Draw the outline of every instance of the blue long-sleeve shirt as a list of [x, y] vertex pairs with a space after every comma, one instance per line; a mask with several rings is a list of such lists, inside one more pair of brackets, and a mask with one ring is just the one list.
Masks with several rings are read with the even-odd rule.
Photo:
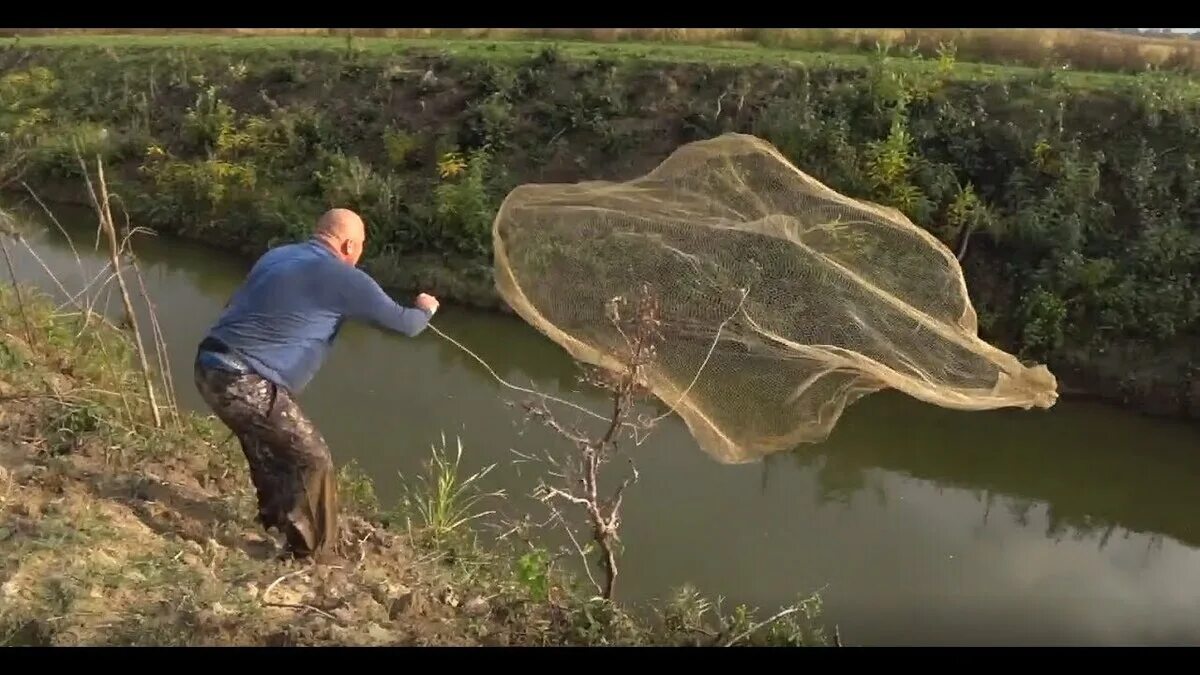
[[410, 336], [416, 336], [427, 327], [431, 314], [423, 310], [403, 307], [394, 302], [367, 273], [336, 258], [333, 252], [319, 242], [310, 241], [278, 247], [269, 251], [258, 260], [208, 335], [222, 342], [260, 375], [293, 393], [301, 391], [315, 375], [345, 319], [356, 319]]

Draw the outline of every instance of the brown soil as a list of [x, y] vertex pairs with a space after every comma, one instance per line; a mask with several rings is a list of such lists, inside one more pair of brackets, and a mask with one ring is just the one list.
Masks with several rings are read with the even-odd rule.
[[[282, 557], [281, 539], [262, 531], [252, 519], [255, 507], [236, 441], [174, 444], [166, 435], [157, 445], [124, 444], [116, 434], [98, 431], [75, 434], [68, 443], [54, 430], [66, 392], [81, 389], [70, 377], [38, 368], [0, 369], [0, 599], [0, 644], [53, 645], [139, 644], [219, 645], [445, 645], [500, 644], [533, 640], [523, 626], [515, 632], [500, 617], [514, 617], [513, 607], [498, 608], [496, 595], [453, 581], [453, 570], [437, 560], [443, 556], [411, 545], [409, 539], [352, 514], [343, 514], [341, 558], [321, 565]], [[6, 354], [33, 355], [20, 338], [0, 333], [0, 346]], [[51, 381], [58, 394], [43, 394], [37, 389]]]

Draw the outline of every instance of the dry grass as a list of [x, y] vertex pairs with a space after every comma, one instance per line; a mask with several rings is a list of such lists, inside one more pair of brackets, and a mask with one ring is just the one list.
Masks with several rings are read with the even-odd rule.
[[[188, 416], [181, 430], [127, 427], [98, 390], [121, 385], [136, 373], [129, 346], [119, 368], [128, 376], [113, 380], [96, 362], [110, 360], [114, 343], [129, 339], [104, 324], [94, 324], [79, 342], [72, 318], [58, 315], [44, 296], [17, 309], [11, 288], [0, 286], [0, 326], [8, 328], [17, 312], [28, 312], [37, 332], [31, 341], [0, 328], [0, 571], [0, 645], [91, 645], [478, 644], [484, 640], [466, 627], [485, 620], [487, 639], [522, 641], [501, 619], [466, 614], [461, 606], [442, 601], [453, 570], [429, 560], [418, 561], [405, 539], [347, 512], [342, 527], [343, 560], [334, 565], [314, 566], [276, 559], [280, 544], [254, 523], [254, 501], [239, 453], [208, 420]], [[455, 585], [454, 591], [465, 600], [485, 594], [472, 586]]]
[[364, 37], [515, 40], [552, 39], [597, 42], [659, 42], [704, 45], [755, 46], [810, 51], [874, 51], [881, 44], [901, 51], [908, 50], [928, 57], [936, 55], [941, 45], [954, 45], [959, 61], [1040, 67], [1065, 65], [1081, 70], [1136, 72], [1149, 67], [1193, 71], [1200, 70], [1200, 42], [1184, 38], [1148, 37], [1084, 29], [848, 29], [682, 28], [633, 29], [620, 28], [560, 29], [471, 28], [461, 29], [407, 28], [366, 28], [348, 29], [314, 28], [263, 29], [249, 28], [198, 29], [175, 31], [165, 29], [119, 29], [7, 30], [4, 35], [66, 34], [142, 34], [187, 33], [239, 36], [331, 36], [352, 35]]

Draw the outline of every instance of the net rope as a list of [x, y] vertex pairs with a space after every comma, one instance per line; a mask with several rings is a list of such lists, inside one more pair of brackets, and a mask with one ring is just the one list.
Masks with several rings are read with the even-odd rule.
[[[571, 401], [511, 383], [502, 378], [483, 358], [454, 338], [447, 334], [431, 322], [428, 327], [434, 333], [463, 352], [481, 365], [499, 385], [511, 390], [535, 396], [544, 400], [561, 404], [599, 420], [609, 422], [609, 418]], [[724, 326], [733, 316], [732, 314], [718, 327], [711, 346], [705, 359], [700, 365], [691, 383], [676, 402], [665, 412], [651, 420], [650, 424], [656, 424], [672, 414], [683, 398], [699, 378], [712, 355]], [[638, 436], [639, 444], [645, 440], [645, 436]], [[642, 431], [642, 427], [637, 427], [638, 431]]]

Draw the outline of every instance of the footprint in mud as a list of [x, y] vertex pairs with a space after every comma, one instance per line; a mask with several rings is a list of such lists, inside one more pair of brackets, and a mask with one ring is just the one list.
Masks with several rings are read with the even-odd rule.
[[89, 485], [95, 496], [124, 502], [146, 526], [161, 535], [174, 535], [203, 546], [212, 538], [225, 547], [239, 549], [254, 560], [265, 560], [278, 557], [280, 546], [270, 535], [245, 528], [236, 513], [231, 513], [226, 503], [218, 499], [189, 495], [186, 490], [169, 483], [143, 479], [104, 486]]

